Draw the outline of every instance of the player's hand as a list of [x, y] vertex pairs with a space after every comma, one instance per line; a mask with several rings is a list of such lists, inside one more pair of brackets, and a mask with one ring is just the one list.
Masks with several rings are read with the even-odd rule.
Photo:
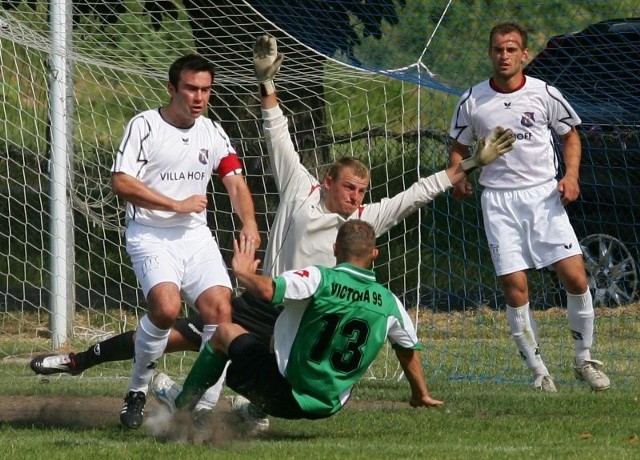
[[415, 408], [418, 407], [439, 407], [444, 405], [444, 402], [430, 397], [431, 396], [424, 396], [420, 398], [411, 398], [409, 402], [410, 406]]
[[560, 194], [561, 200], [562, 205], [564, 206], [576, 200], [580, 193], [580, 189], [578, 181], [574, 176], [567, 175], [560, 179], [558, 183], [558, 190]]
[[269, 95], [275, 93], [275, 86], [273, 80], [284, 58], [283, 54], [277, 52], [277, 43], [274, 37], [268, 35], [264, 35], [257, 38], [253, 48], [253, 59], [255, 74], [258, 81], [262, 86], [263, 90], [263, 96]]
[[506, 129], [498, 125], [492, 132], [488, 139], [483, 138], [479, 140], [475, 152], [469, 157], [462, 161], [462, 167], [465, 172], [469, 173], [475, 169], [489, 164], [499, 157], [512, 150], [514, 143], [516, 139], [514, 134], [510, 129]]
[[207, 207], [208, 200], [206, 195], [193, 195], [183, 200], [177, 201], [175, 209], [175, 212], [180, 213], [188, 214], [189, 213], [199, 213], [205, 210]]
[[473, 193], [473, 187], [471, 183], [470, 183], [465, 179], [453, 185], [452, 189], [454, 198], [461, 200], [469, 196]]
[[233, 271], [237, 274], [255, 274], [261, 261], [255, 258], [255, 253], [257, 247], [253, 239], [241, 234], [238, 240], [234, 240], [234, 255], [231, 264]]
[[240, 236], [244, 236], [248, 240], [252, 240], [256, 248], [259, 248], [261, 244], [261, 238], [260, 234], [258, 230], [257, 223], [254, 221], [247, 222], [243, 222], [243, 226], [240, 233]]

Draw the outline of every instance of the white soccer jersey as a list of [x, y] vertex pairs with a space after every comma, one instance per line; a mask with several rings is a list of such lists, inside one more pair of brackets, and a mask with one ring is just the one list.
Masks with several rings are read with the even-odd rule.
[[[338, 229], [346, 219], [326, 209], [320, 183], [303, 166], [292, 142], [287, 122], [279, 106], [269, 109], [263, 109], [264, 131], [272, 169], [279, 193], [280, 201], [270, 234], [263, 266], [263, 273], [274, 276], [289, 270], [313, 264], [332, 267], [335, 263], [333, 248]], [[442, 171], [428, 177], [420, 179], [405, 191], [376, 203], [361, 206], [349, 219], [358, 218], [370, 223], [374, 228], [377, 236], [382, 235], [412, 212], [430, 202], [436, 197], [452, 186], [446, 172]]]
[[[194, 195], [205, 195], [213, 171], [217, 171], [221, 177], [240, 167], [240, 163], [227, 135], [220, 125], [203, 116], [198, 117], [192, 127], [187, 129], [178, 128], [166, 122], [161, 116], [158, 109], [153, 109], [141, 113], [132, 119], [127, 126], [119, 149], [111, 171], [125, 173], [138, 179], [163, 194], [178, 200]], [[157, 227], [166, 227], [179, 226], [193, 228], [206, 224], [206, 210], [188, 215], [139, 207], [126, 203], [126, 221], [134, 220], [140, 224]]]
[[524, 86], [513, 93], [500, 93], [491, 88], [488, 80], [473, 87], [462, 96], [451, 123], [450, 136], [462, 144], [469, 146], [477, 139], [488, 136], [496, 126], [512, 129], [517, 139], [511, 151], [483, 168], [479, 180], [480, 184], [487, 188], [506, 189], [518, 189], [542, 184], [556, 177], [557, 171], [557, 163], [553, 147], [550, 128], [560, 135], [568, 133], [572, 127], [579, 125], [581, 121], [577, 114], [557, 89], [536, 78], [527, 77]]

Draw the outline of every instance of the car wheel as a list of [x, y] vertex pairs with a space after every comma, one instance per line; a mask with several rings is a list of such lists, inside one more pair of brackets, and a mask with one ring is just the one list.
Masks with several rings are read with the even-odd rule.
[[580, 243], [584, 257], [589, 286], [592, 291], [595, 305], [604, 306], [615, 306], [629, 304], [635, 299], [638, 279], [636, 265], [630, 252], [621, 241], [607, 234], [593, 234], [584, 238]]

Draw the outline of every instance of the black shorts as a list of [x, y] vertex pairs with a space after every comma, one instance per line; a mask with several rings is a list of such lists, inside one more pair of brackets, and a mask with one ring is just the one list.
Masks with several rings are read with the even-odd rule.
[[230, 363], [227, 369], [226, 378], [227, 386], [263, 409], [266, 414], [276, 417], [288, 419], [316, 419], [327, 417], [306, 413], [301, 409], [292, 392], [291, 386], [279, 371], [275, 355], [270, 352], [270, 347], [252, 334], [242, 334], [232, 341], [228, 349]]
[[233, 298], [232, 303], [232, 322], [240, 325], [256, 336], [264, 343], [270, 343], [274, 330], [276, 320], [282, 310], [282, 306], [274, 307], [269, 304], [262, 301], [245, 291], [241, 296]]
[[[256, 336], [263, 343], [270, 344], [273, 333], [275, 322], [281, 311], [281, 307], [275, 308], [268, 304], [245, 292], [241, 296], [232, 298], [232, 322], [240, 325]], [[173, 327], [184, 337], [198, 348], [201, 346], [201, 338], [203, 327], [203, 322], [201, 316], [196, 313], [187, 317], [178, 317]]]

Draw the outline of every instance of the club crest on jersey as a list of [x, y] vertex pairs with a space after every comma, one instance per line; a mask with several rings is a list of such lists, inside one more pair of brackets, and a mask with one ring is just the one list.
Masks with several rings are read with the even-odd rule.
[[535, 121], [534, 112], [524, 112], [521, 119], [521, 125], [525, 126], [526, 127], [530, 127], [534, 125]]
[[200, 149], [199, 154], [199, 161], [201, 164], [206, 165], [208, 162], [208, 150], [206, 149]]

